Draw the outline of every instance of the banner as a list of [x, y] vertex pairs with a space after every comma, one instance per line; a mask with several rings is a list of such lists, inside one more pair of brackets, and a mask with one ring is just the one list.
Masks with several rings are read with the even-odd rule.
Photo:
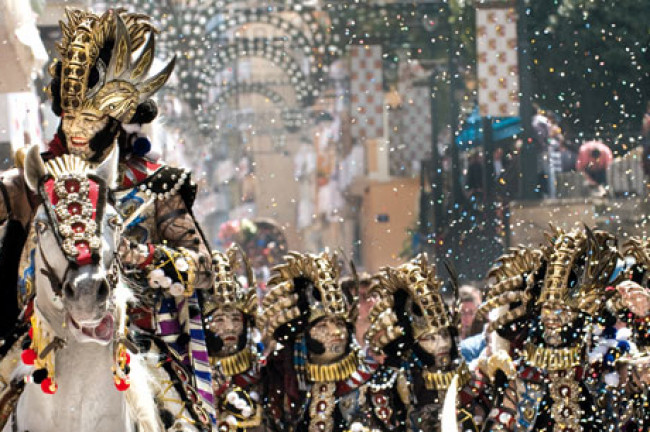
[[496, 6], [479, 7], [476, 12], [477, 46], [477, 64], [479, 108], [481, 116], [487, 116], [502, 117], [506, 116], [519, 117], [519, 82], [517, 52], [517, 15], [514, 7], [500, 5]]

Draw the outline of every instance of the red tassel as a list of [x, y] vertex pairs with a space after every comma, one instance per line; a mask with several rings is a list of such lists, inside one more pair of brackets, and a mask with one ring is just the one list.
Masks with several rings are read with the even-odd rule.
[[35, 359], [36, 361], [37, 356], [36, 352], [32, 349], [31, 348], [29, 349], [25, 349], [21, 354], [21, 359], [25, 365], [34, 365]]
[[30, 326], [28, 331], [28, 335], [31, 340], [33, 340], [33, 327]]
[[130, 383], [128, 380], [122, 379], [115, 379], [114, 384], [115, 382], [115, 387], [116, 387], [118, 391], [125, 391], [130, 387]]
[[55, 382], [51, 381], [53, 380], [49, 377], [42, 381], [41, 386], [42, 391], [47, 394], [54, 394], [58, 390], [58, 386]]

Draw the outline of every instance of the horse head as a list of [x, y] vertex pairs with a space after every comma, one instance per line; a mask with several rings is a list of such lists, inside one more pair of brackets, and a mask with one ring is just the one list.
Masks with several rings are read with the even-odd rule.
[[107, 344], [113, 339], [115, 325], [112, 310], [112, 293], [118, 281], [119, 275], [117, 249], [121, 231], [121, 219], [111, 203], [110, 189], [117, 175], [118, 154], [115, 148], [105, 161], [92, 170], [89, 163], [74, 155], [64, 155], [44, 163], [36, 145], [28, 151], [25, 161], [25, 179], [28, 186], [39, 195], [42, 202], [37, 211], [34, 222], [36, 241], [34, 260], [36, 292], [36, 306], [46, 318], [55, 320], [68, 330], [77, 341]]

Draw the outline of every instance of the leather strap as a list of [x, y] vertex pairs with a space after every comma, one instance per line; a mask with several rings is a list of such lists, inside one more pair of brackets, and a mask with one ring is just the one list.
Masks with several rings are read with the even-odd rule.
[[12, 208], [11, 203], [7, 189], [1, 178], [0, 181], [0, 191], [2, 195], [4, 202], [5, 207], [7, 211], [7, 219], [11, 219], [12, 213]]
[[159, 227], [164, 223], [169, 220], [179, 217], [183, 216], [189, 212], [184, 208], [179, 208], [169, 212], [162, 216], [160, 216], [158, 221], [157, 222], [157, 226]]

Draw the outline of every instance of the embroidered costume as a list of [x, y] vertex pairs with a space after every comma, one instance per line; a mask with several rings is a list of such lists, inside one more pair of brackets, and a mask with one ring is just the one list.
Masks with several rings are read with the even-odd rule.
[[[50, 71], [53, 78], [49, 88], [54, 113], [62, 118], [57, 133], [42, 157], [46, 160], [69, 153], [95, 164], [101, 162], [116, 145], [119, 149], [119, 181], [111, 186], [125, 228], [120, 248], [121, 264], [135, 287], [140, 304], [128, 313], [137, 330], [133, 333], [145, 347], [153, 347], [165, 359], [159, 364], [170, 373], [161, 398], [166, 400], [168, 428], [178, 421], [210, 427], [210, 416], [214, 417], [211, 378], [196, 372], [201, 370], [200, 359], [207, 358], [196, 289], [209, 289], [212, 285], [209, 249], [191, 212], [196, 189], [188, 172], [148, 158], [150, 143], [140, 132], [141, 125], [152, 121], [157, 113], [156, 105], [149, 97], [165, 83], [174, 68], [173, 58], [160, 72], [150, 76], [149, 71], [154, 59], [155, 30], [147, 16], [112, 8], [102, 15], [78, 10], [66, 10], [66, 22], [61, 22], [63, 37], [57, 48], [61, 57], [52, 63]], [[4, 184], [18, 186], [9, 192], [13, 214], [29, 227], [29, 214], [38, 203], [14, 174], [5, 177]], [[32, 290], [33, 268], [31, 261], [32, 236], [23, 250], [19, 274], [23, 277], [19, 284], [23, 308], [28, 308]]]
[[506, 352], [497, 352], [488, 361], [493, 374], [497, 397], [488, 418], [485, 430], [532, 431], [566, 431], [583, 432], [604, 430], [605, 413], [598, 404], [594, 390], [600, 377], [590, 373], [587, 355], [590, 328], [604, 312], [606, 300], [615, 293], [609, 288], [613, 278], [618, 256], [614, 237], [604, 232], [592, 232], [586, 228], [569, 232], [557, 230], [548, 236], [550, 244], [543, 249], [515, 248], [498, 260], [498, 265], [491, 270], [489, 276], [492, 284], [481, 310], [486, 311], [504, 307], [502, 314], [489, 324], [489, 328], [511, 342], [512, 361]]
[[216, 412], [218, 416], [217, 431], [252, 431], [263, 430], [262, 420], [261, 381], [262, 349], [261, 344], [254, 342], [258, 335], [255, 327], [258, 306], [255, 283], [250, 265], [245, 255], [241, 253], [246, 272], [248, 286], [244, 287], [239, 280], [236, 271], [239, 266], [237, 255], [240, 251], [237, 246], [232, 246], [226, 253], [216, 252], [212, 253], [215, 276], [214, 290], [206, 292], [203, 299], [203, 307], [206, 332], [206, 341], [212, 369]]
[[[269, 357], [266, 375], [267, 380], [265, 396], [267, 415], [274, 431], [332, 431], [359, 430], [365, 427], [381, 428], [384, 423], [377, 415], [391, 417], [392, 405], [383, 395], [384, 389], [380, 382], [373, 386], [371, 378], [377, 367], [376, 363], [366, 358], [353, 338], [353, 327], [350, 317], [351, 309], [348, 298], [338, 282], [338, 271], [334, 260], [325, 253], [318, 255], [292, 253], [286, 259], [286, 264], [276, 267], [269, 283], [269, 291], [263, 301], [263, 316], [268, 336], [277, 342], [279, 348]], [[377, 403], [377, 410], [371, 408], [373, 403]]]
[[442, 405], [453, 378], [457, 376], [461, 402], [457, 410], [462, 430], [479, 431], [472, 414], [476, 412], [478, 417], [485, 417], [485, 406], [489, 404], [480, 372], [474, 378], [459, 353], [456, 335], [458, 334], [458, 311], [449, 309], [442, 299], [440, 292], [443, 282], [435, 275], [435, 267], [428, 265], [426, 255], [422, 254], [411, 261], [396, 268], [387, 268], [381, 273], [376, 291], [380, 299], [373, 307], [370, 313], [371, 326], [365, 336], [373, 348], [386, 356], [386, 363], [398, 374], [399, 392], [407, 409], [406, 428], [411, 431], [439, 431], [441, 426]]

